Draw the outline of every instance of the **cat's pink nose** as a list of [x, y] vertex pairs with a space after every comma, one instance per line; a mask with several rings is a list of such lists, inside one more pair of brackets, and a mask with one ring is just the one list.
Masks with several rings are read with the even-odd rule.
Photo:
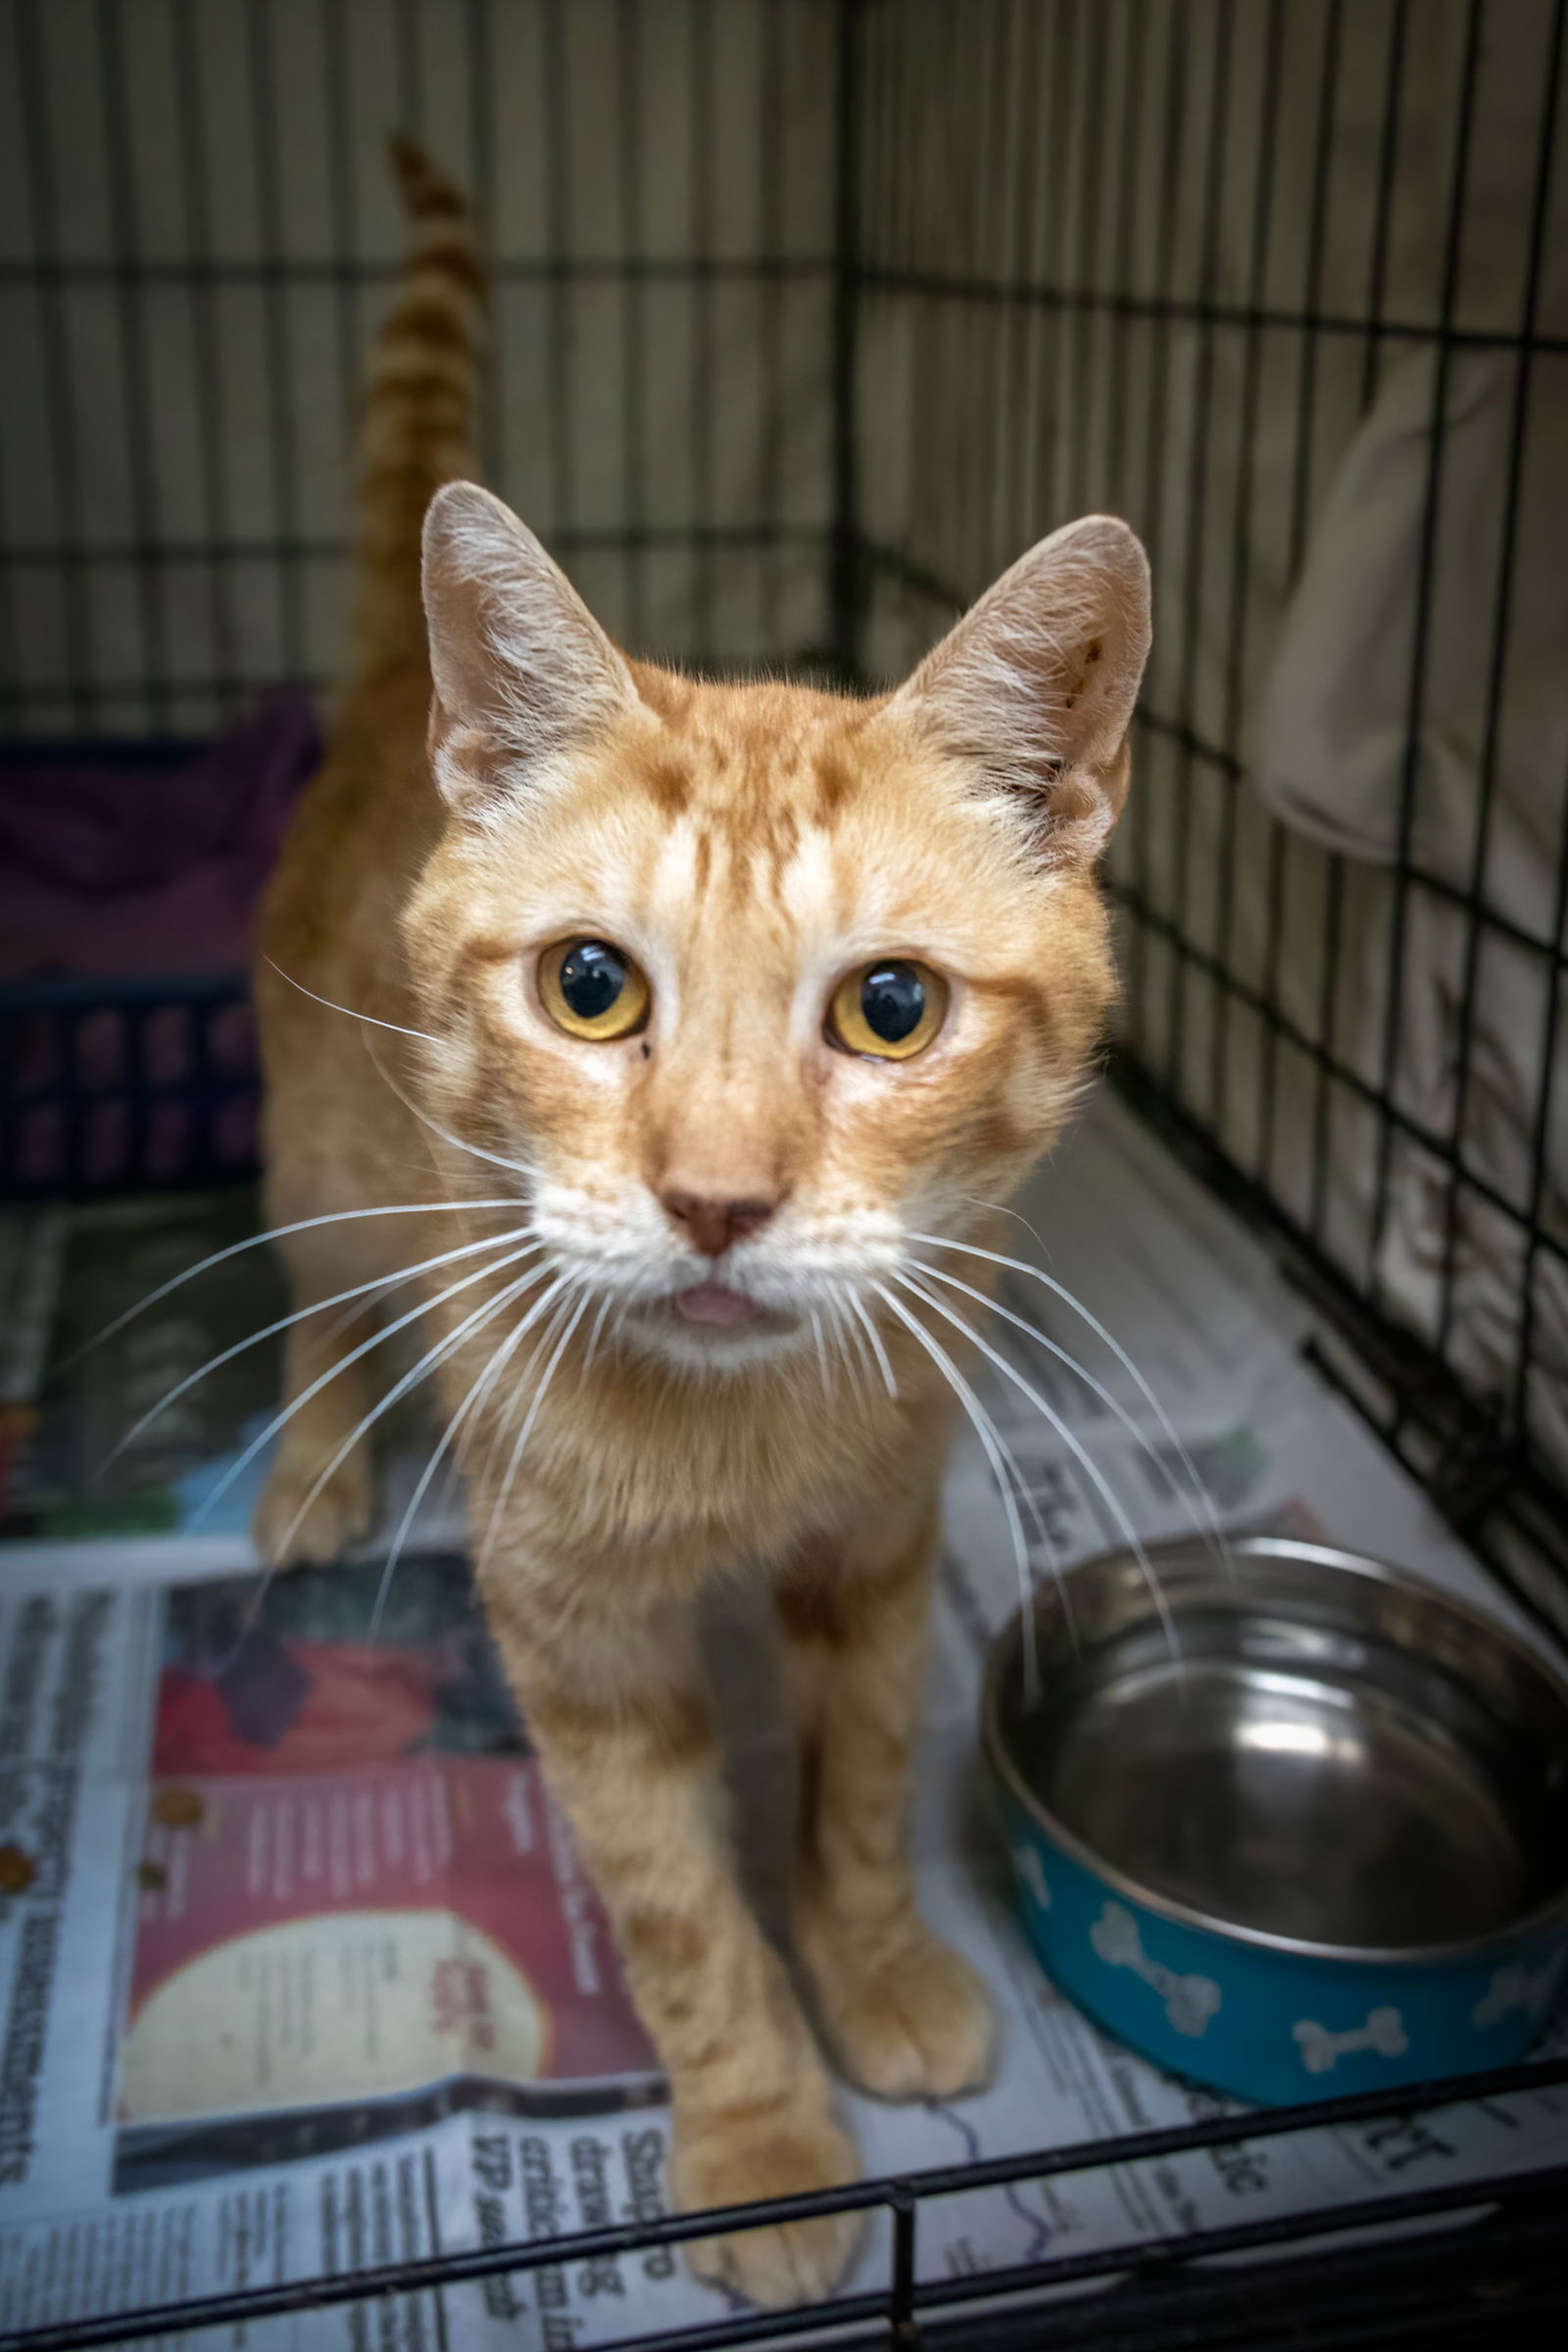
[[756, 1233], [771, 1218], [779, 1204], [778, 1200], [747, 1199], [735, 1200], [671, 1190], [661, 1195], [662, 1205], [682, 1238], [703, 1255], [719, 1257], [736, 1243]]

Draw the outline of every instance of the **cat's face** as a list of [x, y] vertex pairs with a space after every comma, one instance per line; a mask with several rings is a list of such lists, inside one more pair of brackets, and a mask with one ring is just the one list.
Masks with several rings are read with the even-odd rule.
[[[553, 1265], [578, 1280], [623, 1340], [684, 1367], [717, 1371], [771, 1354], [853, 1343], [858, 1313], [906, 1265], [914, 1235], [956, 1231], [1012, 1190], [1056, 1131], [1086, 1068], [1113, 990], [1103, 915], [1087, 868], [1125, 789], [1125, 712], [1143, 657], [1141, 556], [1121, 532], [1114, 595], [1064, 654], [1056, 705], [1090, 713], [1078, 736], [1108, 749], [1093, 768], [1042, 748], [1053, 713], [1037, 691], [1029, 744], [968, 750], [976, 665], [955, 636], [897, 698], [863, 705], [779, 685], [703, 686], [623, 662], [503, 509], [467, 488], [442, 494], [459, 513], [426, 570], [436, 686], [432, 760], [455, 812], [411, 906], [405, 929], [424, 1010], [430, 1114], [462, 1144], [518, 1166]], [[543, 648], [527, 623], [552, 599], [555, 637]]]

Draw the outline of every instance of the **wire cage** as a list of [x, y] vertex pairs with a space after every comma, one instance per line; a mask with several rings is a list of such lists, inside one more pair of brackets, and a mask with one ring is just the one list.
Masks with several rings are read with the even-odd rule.
[[1172, 2], [1170, 6], [868, 9], [857, 53], [860, 156], [847, 236], [855, 280], [854, 654], [876, 674], [898, 667], [1030, 537], [1084, 510], [1126, 513], [1146, 536], [1156, 573], [1156, 644], [1138, 720], [1137, 788], [1108, 863], [1123, 921], [1122, 1077], [1143, 1106], [1221, 1184], [1275, 1225], [1350, 1343], [1332, 1367], [1470, 1537], [1561, 1621], [1562, 1482], [1568, 1463], [1568, 1096], [1561, 1005], [1568, 887], [1568, 704], [1545, 684], [1561, 635], [1568, 340], [1568, 180], [1560, 155], [1563, 13], [1551, 5]]
[[[1515, 1592], [1559, 1631], [1568, 1623], [1568, 1025], [1561, 1020], [1567, 921], [1568, 165], [1561, 154], [1566, 0], [7, 0], [0, 91], [0, 319], [8, 420], [0, 463], [0, 643], [7, 733], [22, 746], [207, 738], [280, 677], [329, 693], [343, 583], [346, 453], [361, 356], [401, 251], [383, 134], [407, 127], [472, 188], [494, 278], [487, 478], [541, 531], [609, 626], [635, 649], [711, 668], [782, 667], [862, 688], [896, 674], [1025, 545], [1083, 511], [1119, 511], [1145, 535], [1156, 572], [1156, 646], [1138, 719], [1134, 793], [1108, 861], [1125, 972], [1115, 1080], [1212, 1184], [1266, 1225], [1324, 1311], [1320, 1358]], [[79, 1023], [104, 1006], [241, 1004], [239, 979], [142, 976], [0, 985], [0, 1106], [14, 1186], [89, 1189], [150, 1181], [144, 1054], [128, 1053], [96, 1086], [121, 1139], [88, 1165], [75, 1144], [29, 1176], [15, 1138], [40, 1107], [81, 1138]], [[1284, 2270], [1302, 2343], [1348, 2339], [1374, 2310], [1432, 2343], [1466, 2341], [1472, 2292], [1509, 2291], [1522, 2343], [1547, 2301], [1555, 2177], [1517, 2184], [1464, 2248], [1295, 2258]], [[1261, 2341], [1246, 2298], [1177, 2258], [1224, 2246], [1147, 2248], [1101, 2331], [1058, 2306], [1061, 2341]], [[838, 2315], [979, 2342], [982, 2322], [912, 2285], [918, 2183], [880, 2183], [896, 2221], [892, 2296]], [[186, 1176], [247, 1166], [246, 1141], [215, 1155], [201, 1116]], [[69, 1042], [40, 1055], [45, 1015]]]

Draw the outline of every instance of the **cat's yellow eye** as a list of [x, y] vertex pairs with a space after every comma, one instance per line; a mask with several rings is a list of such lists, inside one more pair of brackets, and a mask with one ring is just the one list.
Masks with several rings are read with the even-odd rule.
[[538, 965], [538, 992], [541, 1004], [553, 1021], [566, 1034], [589, 1042], [610, 1042], [634, 1034], [646, 1025], [651, 1002], [650, 986], [634, 959], [609, 942], [589, 938], [572, 938], [559, 943], [545, 952]]
[[882, 1059], [905, 1060], [923, 1052], [941, 1031], [948, 1007], [948, 986], [939, 974], [923, 963], [903, 958], [881, 958], [856, 968], [839, 983], [830, 1002], [825, 1027], [829, 1042], [850, 1053]]

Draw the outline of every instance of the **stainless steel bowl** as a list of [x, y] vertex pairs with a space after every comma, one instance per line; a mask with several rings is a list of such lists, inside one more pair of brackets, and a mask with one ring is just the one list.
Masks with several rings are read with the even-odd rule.
[[1176, 1637], [1173, 1647], [1143, 1572], [1127, 1554], [1112, 1554], [1070, 1575], [1071, 1618], [1057, 1592], [1045, 1592], [1035, 1613], [1038, 1689], [1031, 1693], [1021, 1620], [999, 1639], [988, 1679], [983, 1737], [1003, 1792], [1029, 1928], [1046, 1966], [1086, 2008], [1159, 2061], [1250, 2097], [1291, 2099], [1506, 2063], [1533, 2039], [1568, 1962], [1568, 1684], [1494, 1619], [1351, 1553], [1261, 1538], [1237, 1544], [1228, 1567], [1198, 1543], [1161, 1546], [1152, 1557]]

